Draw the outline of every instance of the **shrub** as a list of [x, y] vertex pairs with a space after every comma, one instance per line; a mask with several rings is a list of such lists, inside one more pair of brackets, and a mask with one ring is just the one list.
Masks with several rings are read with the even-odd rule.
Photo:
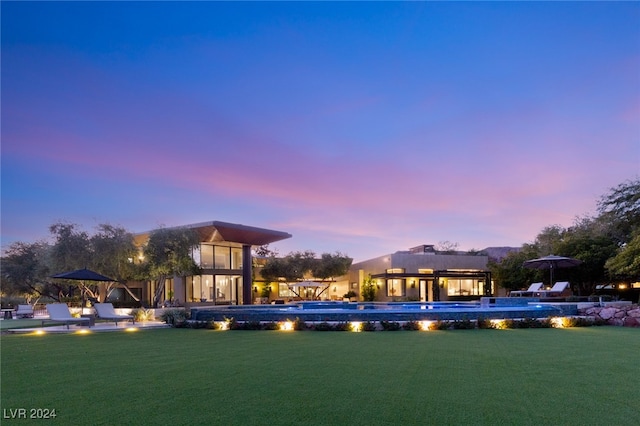
[[480, 329], [489, 329], [493, 328], [492, 325], [491, 321], [488, 319], [482, 318], [478, 318], [477, 323], [477, 328]]
[[206, 326], [207, 329], [215, 330], [219, 330], [220, 328], [220, 324], [217, 322], [213, 320], [212, 320], [208, 322]]
[[434, 327], [435, 330], [447, 330], [450, 328], [450, 324], [448, 322], [439, 320], [435, 322]]
[[453, 329], [473, 329], [475, 328], [475, 324], [470, 321], [469, 319], [465, 318], [460, 320], [455, 320], [452, 324]]
[[207, 327], [209, 323], [210, 322], [204, 321], [187, 321], [186, 324], [188, 324], [189, 327], [193, 329], [202, 329]]
[[416, 331], [421, 329], [420, 324], [416, 321], [412, 321], [414, 320], [405, 322], [403, 326], [401, 327], [405, 330], [412, 331]]
[[388, 331], [396, 331], [401, 329], [402, 328], [400, 324], [400, 323], [393, 321], [386, 321], [382, 320], [384, 321], [380, 321], [381, 327], [382, 325], [383, 330]]
[[314, 328], [317, 331], [332, 331], [333, 329], [333, 327], [327, 322], [323, 322], [316, 324]]
[[266, 330], [277, 330], [280, 328], [278, 323], [273, 321], [266, 323], [263, 325], [263, 329]]
[[134, 309], [131, 314], [134, 318], [135, 323], [136, 322], [144, 322], [151, 321], [155, 319], [153, 310], [149, 310], [142, 308], [137, 308], [139, 309]]
[[304, 320], [303, 320], [298, 317], [297, 316], [294, 322], [294, 330], [301, 331], [307, 329], [307, 326]]
[[171, 309], [165, 311], [161, 314], [160, 319], [164, 322], [171, 325], [176, 326], [179, 324], [186, 322], [189, 316], [188, 312], [182, 309]]
[[362, 324], [361, 328], [362, 330], [363, 331], [376, 331], [376, 323], [373, 321], [367, 321], [363, 323]]
[[347, 322], [338, 322], [333, 328], [333, 330], [338, 331], [351, 331], [352, 329], [351, 324]]

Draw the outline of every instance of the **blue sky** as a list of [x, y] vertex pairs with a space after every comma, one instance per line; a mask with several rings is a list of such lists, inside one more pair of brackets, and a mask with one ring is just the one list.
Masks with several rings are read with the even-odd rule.
[[158, 227], [219, 220], [288, 231], [294, 238], [274, 245], [283, 254], [293, 250], [340, 251], [360, 260], [425, 243], [454, 242], [464, 249], [528, 243], [548, 224], [570, 225], [576, 216], [594, 213], [596, 200], [612, 187], [640, 173], [640, 2], [419, 2], [376, 3], [244, 2], [81, 2], [2, 3], [2, 245], [46, 237], [48, 225], [60, 220], [78, 224], [88, 231], [106, 221], [139, 233]]

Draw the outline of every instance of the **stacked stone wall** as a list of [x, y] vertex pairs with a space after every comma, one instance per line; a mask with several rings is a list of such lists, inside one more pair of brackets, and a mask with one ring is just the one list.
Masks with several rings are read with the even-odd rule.
[[591, 317], [597, 322], [605, 322], [610, 325], [634, 327], [640, 327], [640, 305], [623, 305], [619, 306], [590, 307], [588, 308], [579, 310], [579, 315]]

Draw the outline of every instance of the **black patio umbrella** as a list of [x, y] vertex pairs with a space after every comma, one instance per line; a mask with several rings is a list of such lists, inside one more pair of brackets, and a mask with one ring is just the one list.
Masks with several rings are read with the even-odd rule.
[[574, 267], [579, 265], [583, 262], [577, 259], [561, 256], [557, 256], [553, 254], [536, 259], [528, 260], [523, 263], [523, 267], [533, 269], [550, 269], [550, 284], [553, 285], [553, 275], [554, 269], [561, 268], [565, 268]]
[[62, 273], [51, 276], [51, 278], [67, 279], [71, 280], [102, 281], [111, 282], [118, 281], [111, 278], [105, 276], [93, 271], [86, 268], [76, 270]]
[[[89, 281], [110, 282], [114, 282], [118, 280], [116, 280], [100, 274], [86, 268], [76, 270], [62, 273], [51, 276], [51, 278], [63, 279], [81, 281]], [[85, 293], [83, 289], [82, 294], [82, 309], [84, 308], [85, 300]]]

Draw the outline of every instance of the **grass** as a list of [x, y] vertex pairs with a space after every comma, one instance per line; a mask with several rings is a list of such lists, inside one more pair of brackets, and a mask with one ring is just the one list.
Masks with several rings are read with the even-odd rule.
[[640, 329], [609, 327], [561, 329], [414, 331], [359, 333], [335, 332], [226, 331], [170, 329], [76, 335], [1, 335], [1, 403], [5, 425], [28, 421], [5, 419], [9, 409], [54, 408], [58, 417], [47, 423], [83, 425], [299, 425], [395, 425], [418, 424], [465, 425], [636, 425], [640, 410], [635, 402], [640, 395], [638, 356], [640, 352]]

